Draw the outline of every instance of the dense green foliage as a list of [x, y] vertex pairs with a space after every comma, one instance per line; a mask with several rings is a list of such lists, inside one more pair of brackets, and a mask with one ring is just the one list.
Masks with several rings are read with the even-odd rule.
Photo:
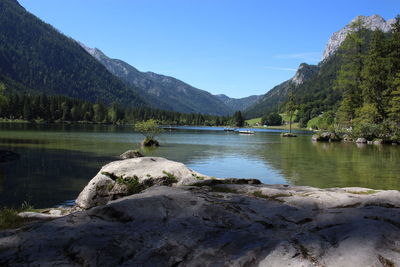
[[[290, 80], [273, 89], [268, 98], [264, 100], [269, 108], [259, 109], [267, 114], [274, 112], [287, 110], [287, 103], [291, 91], [296, 98], [297, 110], [295, 121], [299, 121], [300, 127], [308, 127], [319, 129], [351, 132], [355, 136], [360, 136], [369, 139], [400, 140], [400, 20], [398, 16], [391, 33], [386, 34], [380, 31], [371, 31], [364, 28], [359, 21], [355, 21], [352, 26], [352, 31], [348, 35], [338, 51], [318, 65], [318, 72], [312, 72], [303, 82], [297, 85]], [[246, 111], [245, 115], [252, 114], [252, 110]], [[262, 107], [259, 102], [258, 106]]]
[[367, 31], [356, 22], [352, 26], [354, 30], [346, 39], [342, 46], [342, 50], [344, 62], [338, 74], [336, 82], [336, 88], [342, 92], [343, 98], [336, 114], [335, 127], [340, 130], [346, 129], [352, 129], [353, 136], [360, 136], [371, 140], [375, 138], [386, 140], [400, 140], [399, 130], [400, 126], [399, 112], [400, 108], [399, 94], [400, 58], [400, 16], [398, 16], [395, 23], [391, 34], [387, 35], [378, 30], [372, 33], [371, 40], [366, 40], [364, 32]]
[[154, 119], [150, 119], [150, 120], [139, 122], [137, 122], [134, 126], [135, 131], [136, 131], [142, 134], [147, 138], [153, 138], [163, 132], [163, 129], [159, 127], [159, 126], [155, 120]]
[[143, 146], [159, 146], [159, 142], [155, 139], [156, 136], [160, 134], [164, 131], [157, 123], [154, 119], [150, 119], [150, 120], [139, 122], [137, 122], [134, 126], [135, 131], [140, 133], [144, 135], [146, 137], [145, 138], [142, 143]]
[[233, 124], [232, 119], [233, 118], [199, 114], [186, 114], [170, 111], [159, 110], [147, 107], [142, 107], [126, 108], [114, 103], [108, 106], [100, 102], [93, 104], [91, 102], [62, 96], [48, 96], [44, 94], [36, 94], [18, 93], [13, 91], [9, 91], [3, 95], [0, 94], [0, 109], [0, 118], [12, 120], [19, 120], [49, 122], [75, 122], [108, 123], [118, 124], [119, 123], [134, 123], [151, 119], [157, 120], [160, 124], [177, 125], [202, 125], [206, 126], [225, 125]]
[[270, 113], [270, 114], [263, 116], [261, 120], [262, 125], [273, 126], [278, 126], [282, 125], [282, 117], [277, 113]]
[[241, 111], [238, 111], [234, 113], [232, 120], [234, 126], [239, 127], [243, 127], [245, 122], [245, 120], [243, 116], [242, 115]]
[[18, 91], [40, 92], [49, 95], [62, 95], [87, 100], [94, 103], [99, 99], [106, 104], [117, 102], [124, 106], [137, 106], [146, 104], [137, 93], [137, 89], [128, 86], [114, 76], [101, 64], [91, 56], [74, 40], [65, 36], [51, 26], [43, 22], [33, 15], [29, 13], [14, 0], [1, 0], [0, 5], [0, 82]]

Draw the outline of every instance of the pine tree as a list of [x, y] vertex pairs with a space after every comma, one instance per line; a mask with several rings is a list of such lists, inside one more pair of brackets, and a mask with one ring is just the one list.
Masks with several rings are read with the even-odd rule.
[[293, 91], [290, 91], [288, 95], [288, 100], [285, 106], [285, 109], [286, 111], [289, 115], [289, 133], [293, 132], [292, 131], [292, 119], [294, 114], [297, 109], [297, 106], [295, 101], [295, 97]]
[[351, 24], [351, 31], [346, 38], [341, 47], [340, 53], [343, 55], [344, 62], [341, 67], [338, 74], [335, 87], [343, 93], [343, 99], [340, 106], [337, 117], [339, 121], [339, 123], [346, 127], [351, 126], [352, 122], [356, 115], [356, 110], [362, 106], [362, 93], [361, 89], [363, 64], [364, 57], [363, 52], [365, 48], [365, 35], [366, 31], [362, 24], [361, 20], [357, 20]]
[[[362, 92], [363, 106], [358, 112], [357, 116], [363, 116], [368, 123], [381, 123], [384, 119], [386, 117], [385, 110], [388, 104], [384, 97], [384, 93], [387, 89], [387, 80], [388, 72], [386, 39], [384, 33], [378, 30], [373, 33], [370, 49], [365, 59], [364, 67], [362, 73], [362, 82], [361, 86]], [[367, 114], [366, 110], [371, 111]]]

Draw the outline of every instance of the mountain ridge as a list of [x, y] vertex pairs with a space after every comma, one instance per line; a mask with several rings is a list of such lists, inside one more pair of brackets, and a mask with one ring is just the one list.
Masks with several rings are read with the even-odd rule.
[[162, 108], [187, 113], [200, 113], [216, 115], [229, 115], [238, 110], [243, 110], [256, 101], [259, 96], [253, 96], [237, 99], [226, 96], [228, 99], [219, 97], [218, 95], [213, 95], [207, 91], [196, 88], [178, 79], [173, 77], [155, 73], [150, 71], [142, 72], [125, 61], [118, 59], [113, 59], [104, 54], [100, 49], [87, 47], [85, 44], [79, 43], [86, 51], [101, 63], [113, 74], [127, 83], [141, 89], [142, 91], [151, 102], [156, 102], [159, 108], [160, 104]]
[[124, 83], [108, 72], [106, 68], [91, 57], [72, 39], [62, 34], [56, 29], [30, 13], [15, 0], [1, 0], [0, 6], [0, 81], [13, 90], [37, 93], [45, 93], [51, 95], [62, 95], [89, 101], [93, 103], [100, 100], [108, 104], [117, 102], [125, 106], [144, 106], [148, 103], [139, 96], [136, 89], [127, 87]]
[[[323, 69], [329, 69], [329, 72], [333, 72], [333, 68], [337, 70], [337, 63], [332, 62], [340, 46], [351, 31], [350, 25], [357, 20], [361, 20], [361, 24], [369, 30], [374, 30], [379, 29], [385, 32], [390, 31], [391, 27], [395, 20], [396, 19], [384, 20], [380, 15], [373, 15], [371, 16], [358, 16], [341, 29], [338, 31], [332, 34], [327, 43], [324, 51], [322, 60], [316, 65], [311, 65], [304, 63], [301, 64], [293, 77], [275, 86], [264, 94], [256, 103], [246, 109], [244, 113], [246, 117], [257, 117], [265, 115], [267, 113], [278, 111], [279, 107], [286, 101], [288, 92], [293, 91], [301, 90], [302, 92], [307, 91], [306, 86], [314, 87], [309, 81], [315, 78], [320, 83], [324, 83], [316, 77], [321, 75], [321, 70], [326, 64], [331, 65]], [[336, 75], [331, 75], [325, 78], [331, 79]], [[303, 94], [300, 98], [305, 98]], [[336, 94], [333, 98], [337, 98]]]

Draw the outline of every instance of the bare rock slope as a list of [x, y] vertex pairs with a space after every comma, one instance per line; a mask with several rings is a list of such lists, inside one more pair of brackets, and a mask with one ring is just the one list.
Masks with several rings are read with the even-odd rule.
[[344, 188], [320, 189], [311, 187], [255, 184], [255, 180], [227, 180], [231, 182], [240, 182], [245, 184], [227, 184], [220, 180], [203, 180], [197, 181], [196, 186], [153, 186], [137, 194], [124, 197], [90, 209], [78, 212], [47, 222], [42, 222], [19, 229], [0, 232], [0, 265], [61, 266], [396, 266], [400, 265], [400, 192], [392, 190], [384, 191], [359, 188]]

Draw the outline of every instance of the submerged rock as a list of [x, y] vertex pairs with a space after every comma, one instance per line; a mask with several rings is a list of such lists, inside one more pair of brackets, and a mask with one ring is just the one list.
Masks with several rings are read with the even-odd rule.
[[122, 159], [126, 159], [135, 158], [143, 157], [143, 155], [137, 150], [129, 150], [120, 155], [121, 160]]
[[5, 162], [7, 162], [17, 160], [20, 158], [20, 155], [14, 152], [7, 150], [0, 150], [0, 163]]
[[0, 235], [0, 266], [16, 265], [113, 266], [297, 266], [395, 266], [400, 264], [399, 242], [400, 238], [400, 193], [396, 191], [384, 191], [361, 188], [325, 189], [297, 186], [239, 184], [224, 185], [210, 186], [151, 187], [140, 193], [112, 201], [105, 205], [68, 215], [54, 220]]
[[297, 135], [293, 133], [282, 133], [281, 136], [284, 137], [297, 137]]

